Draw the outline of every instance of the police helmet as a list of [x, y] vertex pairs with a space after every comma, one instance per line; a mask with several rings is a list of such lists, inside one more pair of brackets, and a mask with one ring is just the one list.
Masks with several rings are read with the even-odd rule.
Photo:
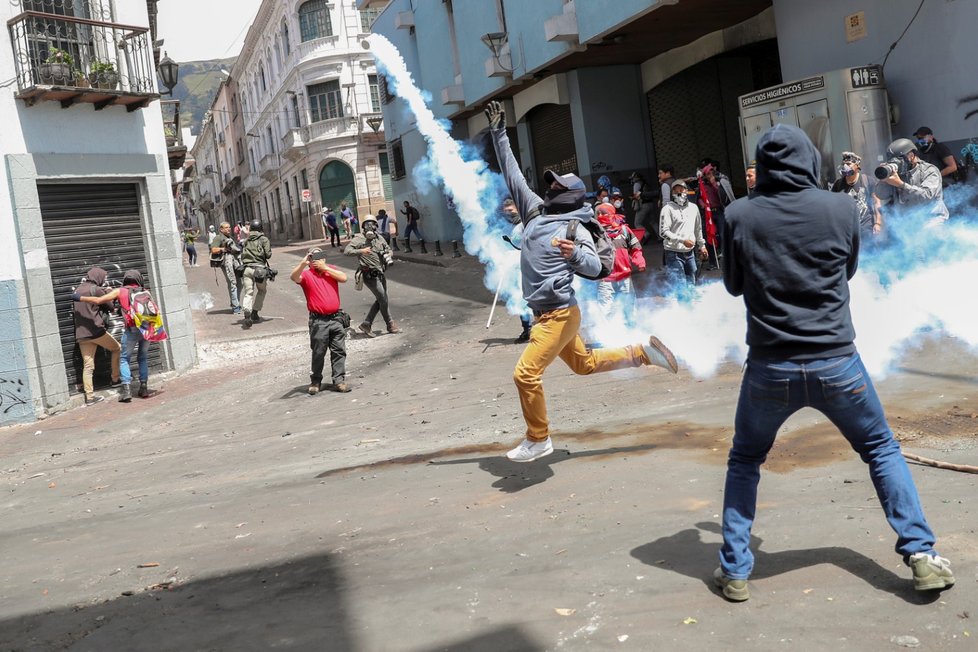
[[256, 231], [263, 232], [263, 227], [262, 223], [258, 220], [253, 220], [250, 224], [249, 229], [252, 231]]

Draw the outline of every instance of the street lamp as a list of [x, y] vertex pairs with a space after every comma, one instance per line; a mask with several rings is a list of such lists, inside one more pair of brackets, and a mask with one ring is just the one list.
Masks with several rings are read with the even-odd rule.
[[166, 95], [172, 95], [172, 92], [178, 82], [179, 68], [179, 64], [171, 59], [164, 52], [164, 57], [160, 62], [158, 66], [158, 71], [163, 84], [167, 89]]

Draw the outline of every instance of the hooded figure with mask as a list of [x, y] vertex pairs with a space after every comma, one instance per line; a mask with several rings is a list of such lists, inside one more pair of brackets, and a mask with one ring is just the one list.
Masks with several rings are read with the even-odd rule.
[[954, 584], [949, 562], [934, 551], [935, 537], [924, 516], [916, 489], [899, 445], [887, 423], [879, 397], [854, 345], [855, 334], [849, 310], [849, 281], [857, 269], [860, 235], [858, 207], [849, 197], [817, 188], [820, 155], [802, 129], [780, 123], [761, 136], [756, 149], [757, 184], [754, 196], [735, 201], [727, 208], [724, 238], [728, 248], [722, 260], [725, 287], [733, 296], [743, 296], [746, 308], [748, 352], [735, 419], [733, 443], [729, 453], [724, 496], [720, 566], [713, 575], [716, 584], [730, 601], [748, 600], [747, 580], [755, 565], [750, 545], [761, 468], [781, 426], [798, 410], [810, 406], [826, 415], [867, 465], [884, 514], [897, 536], [896, 551], [911, 568], [917, 591], [939, 590]]
[[82, 301], [82, 297], [96, 299], [113, 291], [106, 287], [107, 271], [98, 267], [93, 267], [87, 273], [73, 294], [73, 313], [76, 341], [79, 347], [83, 361], [82, 378], [86, 405], [103, 401], [103, 397], [94, 395], [93, 380], [95, 365], [95, 357], [98, 347], [106, 349], [111, 355], [111, 378], [112, 386], [117, 386], [120, 382], [120, 345], [108, 331], [106, 315], [94, 302]]
[[361, 232], [355, 235], [345, 249], [344, 254], [358, 257], [358, 268], [356, 272], [356, 281], [357, 289], [365, 285], [375, 297], [375, 301], [370, 308], [363, 322], [358, 326], [358, 330], [368, 337], [374, 337], [371, 326], [379, 311], [386, 324], [388, 333], [394, 334], [401, 332], [391, 317], [389, 311], [389, 302], [386, 278], [386, 268], [394, 261], [391, 248], [379, 233], [379, 225], [376, 217], [368, 213], [361, 222]]
[[585, 203], [585, 185], [575, 174], [558, 175], [552, 170], [545, 171], [544, 178], [547, 187], [544, 198], [535, 195], [529, 187], [512, 152], [505, 128], [505, 116], [500, 102], [490, 102], [486, 110], [496, 156], [509, 191], [524, 225], [521, 243], [521, 277], [524, 297], [537, 322], [530, 332], [530, 340], [517, 364], [514, 374], [526, 427], [525, 439], [506, 455], [509, 460], [527, 463], [550, 454], [553, 450], [541, 375], [558, 356], [577, 374], [587, 374], [643, 365], [656, 365], [676, 373], [678, 368], [673, 354], [653, 335], [649, 341], [618, 348], [588, 349], [578, 333], [581, 317], [573, 287], [575, 273], [594, 277], [601, 267], [594, 243], [586, 228], [577, 229], [574, 241], [566, 238], [570, 220], [595, 221], [594, 213]]
[[[132, 376], [130, 364], [133, 351], [137, 350], [137, 360], [139, 375], [139, 387], [138, 394], [142, 399], [150, 396], [148, 388], [148, 344], [137, 325], [129, 325], [122, 331], [121, 342], [121, 354], [119, 365], [121, 384], [119, 402], [130, 403], [132, 396], [131, 388]], [[116, 288], [101, 296], [86, 296], [76, 291], [72, 299], [89, 304], [102, 305], [118, 300], [123, 293], [129, 295], [146, 287], [141, 273], [137, 270], [131, 269], [125, 272], [121, 288]]]

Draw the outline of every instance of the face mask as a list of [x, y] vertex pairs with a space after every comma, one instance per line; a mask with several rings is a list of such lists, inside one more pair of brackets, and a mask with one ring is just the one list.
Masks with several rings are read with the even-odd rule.
[[703, 173], [701, 169], [697, 169], [696, 175], [698, 179], [703, 177]]
[[839, 169], [842, 176], [847, 177], [851, 176], [855, 174], [855, 170], [852, 166], [847, 164], [843, 164]]
[[613, 202], [613, 206], [616, 208], [621, 208], [623, 203], [621, 200], [617, 200]]
[[916, 143], [921, 150], [924, 151], [930, 150], [929, 149], [932, 144], [932, 142], [926, 139], [917, 139]]
[[688, 200], [688, 194], [684, 192], [673, 195], [673, 200], [678, 206], [683, 207], [687, 206]]

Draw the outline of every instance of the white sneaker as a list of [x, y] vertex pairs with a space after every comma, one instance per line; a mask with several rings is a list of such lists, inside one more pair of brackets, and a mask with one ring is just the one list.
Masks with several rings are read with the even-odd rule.
[[651, 365], [661, 367], [670, 371], [675, 374], [678, 373], [678, 364], [672, 352], [655, 336], [650, 336], [648, 344], [642, 344], [643, 348], [650, 361]]
[[546, 456], [554, 451], [550, 436], [547, 439], [537, 442], [525, 439], [515, 448], [508, 452], [505, 456], [510, 460], [516, 462], [530, 462]]

